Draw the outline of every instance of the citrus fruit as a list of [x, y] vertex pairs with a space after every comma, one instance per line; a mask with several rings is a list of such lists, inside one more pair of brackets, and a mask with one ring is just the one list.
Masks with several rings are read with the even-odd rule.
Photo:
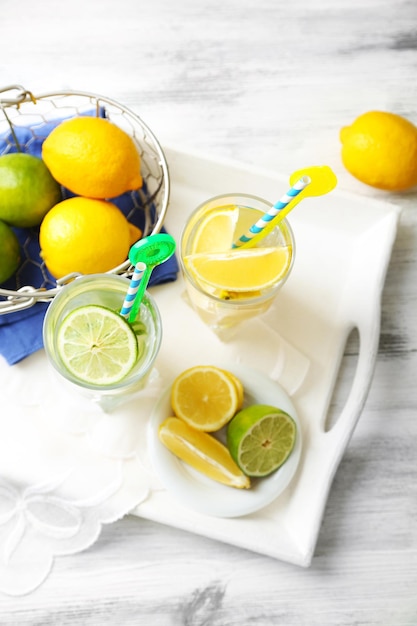
[[12, 276], [16, 271], [19, 265], [20, 259], [20, 246], [17, 237], [13, 231], [8, 225], [1, 221], [0, 222], [0, 284], [2, 283]]
[[123, 379], [131, 370], [137, 361], [138, 353], [138, 346], [135, 333], [127, 321], [116, 312], [98, 305], [86, 305], [73, 310], [63, 321], [57, 332], [57, 350], [63, 365], [74, 377], [87, 383], [97, 385], [107, 385], [116, 383]]
[[52, 176], [42, 159], [26, 153], [13, 153], [0, 156], [0, 219], [12, 226], [21, 227], [31, 227], [39, 225], [45, 215], [55, 204], [61, 200], [61, 189], [59, 184]]
[[212, 432], [221, 428], [231, 419], [238, 409], [239, 400], [236, 385], [229, 375], [217, 367], [208, 365], [209, 366], [195, 366], [184, 371], [174, 380], [171, 390], [171, 403], [174, 413], [194, 428], [200, 431]]
[[228, 252], [220, 252], [212, 254], [199, 253], [185, 257], [184, 262], [187, 269], [198, 282], [210, 285], [211, 287], [234, 292], [260, 290], [270, 287], [286, 274], [291, 261], [291, 253], [287, 247], [267, 247], [263, 248], [257, 248], [233, 250]]
[[129, 221], [128, 228], [129, 226], [130, 240], [130, 245], [132, 245], [142, 238], [143, 232], [140, 228], [130, 222]]
[[276, 470], [287, 460], [295, 445], [297, 430], [294, 420], [284, 411], [269, 405], [251, 405], [237, 413], [227, 426], [227, 445], [233, 458], [246, 475], [256, 477], [267, 476]]
[[232, 246], [235, 229], [239, 215], [239, 208], [233, 205], [209, 211], [195, 228], [196, 228], [192, 243], [191, 253], [220, 252], [230, 250]]
[[194, 232], [192, 238], [191, 254], [223, 252], [230, 250], [234, 242], [238, 240], [241, 235], [247, 232], [252, 225], [263, 215], [262, 211], [238, 205], [229, 205], [209, 210], [199, 222], [194, 227]]
[[240, 379], [235, 375], [231, 372], [226, 370], [222, 370], [230, 379], [233, 383], [235, 387], [237, 394], [238, 401], [237, 404], [237, 410], [241, 409], [243, 405], [244, 397], [244, 388], [242, 383]]
[[129, 223], [121, 211], [112, 202], [81, 197], [75, 197], [63, 201], [54, 206], [45, 217], [40, 228], [39, 239], [41, 250], [41, 255], [50, 273], [56, 278], [60, 278], [74, 272], [85, 274], [97, 273], [109, 271], [126, 260], [131, 242], [131, 237]]
[[51, 132], [43, 143], [42, 156], [55, 179], [74, 193], [83, 196], [102, 199], [115, 197], [125, 192], [142, 187], [142, 178], [140, 172], [140, 156], [132, 138], [114, 123], [102, 118], [83, 116], [63, 121]]
[[208, 477], [223, 484], [237, 488], [250, 488], [250, 480], [240, 469], [232, 458], [227, 447], [210, 434], [196, 430], [177, 417], [169, 417], [159, 426], [159, 438], [164, 445], [179, 458]]
[[392, 191], [401, 191], [417, 185], [417, 127], [409, 121], [398, 115], [392, 113], [380, 111], [371, 111], [361, 115], [349, 126], [341, 129], [340, 136], [342, 147], [342, 161], [347, 170], [361, 182], [380, 189]]

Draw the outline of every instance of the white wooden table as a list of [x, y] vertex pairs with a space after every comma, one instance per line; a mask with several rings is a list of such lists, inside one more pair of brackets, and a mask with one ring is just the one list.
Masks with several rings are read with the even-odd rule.
[[[383, 626], [414, 626], [417, 622], [417, 471], [416, 453], [417, 243], [416, 191], [390, 195], [364, 186], [345, 172], [340, 159], [339, 129], [367, 110], [378, 109], [400, 113], [417, 124], [416, 64], [417, 60], [417, 5], [407, 0], [295, 0], [219, 1], [201, 0], [117, 0], [56, 2], [52, 0], [1, 2], [0, 85], [18, 83], [35, 92], [73, 89], [105, 94], [138, 112], [164, 145], [228, 157], [287, 174], [307, 164], [328, 163], [338, 175], [340, 188], [368, 197], [390, 200], [404, 209], [383, 294], [380, 349], [374, 379], [363, 414], [334, 480], [312, 564], [305, 569], [131, 516], [104, 528], [98, 541], [87, 551], [57, 560], [50, 576], [38, 590], [22, 598], [0, 596], [0, 625], [157, 625], [230, 626], [234, 625]], [[346, 359], [348, 368], [356, 349], [353, 344]]]

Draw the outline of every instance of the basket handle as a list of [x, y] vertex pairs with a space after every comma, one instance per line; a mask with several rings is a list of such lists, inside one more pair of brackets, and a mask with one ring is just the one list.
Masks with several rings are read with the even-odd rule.
[[33, 94], [20, 85], [11, 85], [4, 87], [0, 88], [0, 94], [11, 92], [17, 92], [14, 97], [4, 98], [0, 96], [0, 102], [2, 106], [6, 105], [8, 106], [17, 105], [23, 102], [28, 99], [35, 100]]

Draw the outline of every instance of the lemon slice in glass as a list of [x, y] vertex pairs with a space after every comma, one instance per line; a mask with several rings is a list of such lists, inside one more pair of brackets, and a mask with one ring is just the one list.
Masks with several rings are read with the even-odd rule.
[[199, 253], [187, 256], [184, 260], [186, 267], [198, 282], [206, 283], [216, 288], [236, 292], [243, 291], [262, 290], [276, 283], [285, 276], [291, 261], [291, 254], [288, 247], [268, 247], [266, 248], [256, 248], [207, 254]]
[[127, 321], [116, 312], [99, 305], [86, 305], [73, 310], [63, 321], [57, 332], [57, 349], [63, 365], [74, 377], [86, 383], [101, 386], [115, 384], [127, 376], [137, 361], [138, 357], [138, 345], [136, 335]]
[[214, 209], [208, 212], [197, 225], [193, 240], [191, 254], [225, 251], [231, 249], [234, 239], [234, 234], [239, 215], [239, 208], [234, 205], [230, 205]]

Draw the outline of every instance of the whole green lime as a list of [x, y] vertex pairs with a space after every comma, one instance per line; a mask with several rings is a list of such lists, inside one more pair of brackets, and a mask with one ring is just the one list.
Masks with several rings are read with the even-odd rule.
[[18, 267], [20, 260], [20, 246], [16, 235], [8, 225], [1, 221], [0, 222], [0, 285], [14, 274]]
[[227, 445], [232, 457], [241, 469], [247, 476], [258, 477], [267, 476], [279, 468], [288, 459], [295, 445], [297, 433], [297, 426], [292, 417], [280, 409], [269, 405], [251, 405], [237, 413], [228, 424], [227, 433]]
[[52, 176], [42, 159], [26, 153], [12, 153], [0, 156], [0, 219], [10, 225], [18, 227], [31, 227], [39, 225], [48, 211], [61, 200], [61, 188], [59, 184]]

